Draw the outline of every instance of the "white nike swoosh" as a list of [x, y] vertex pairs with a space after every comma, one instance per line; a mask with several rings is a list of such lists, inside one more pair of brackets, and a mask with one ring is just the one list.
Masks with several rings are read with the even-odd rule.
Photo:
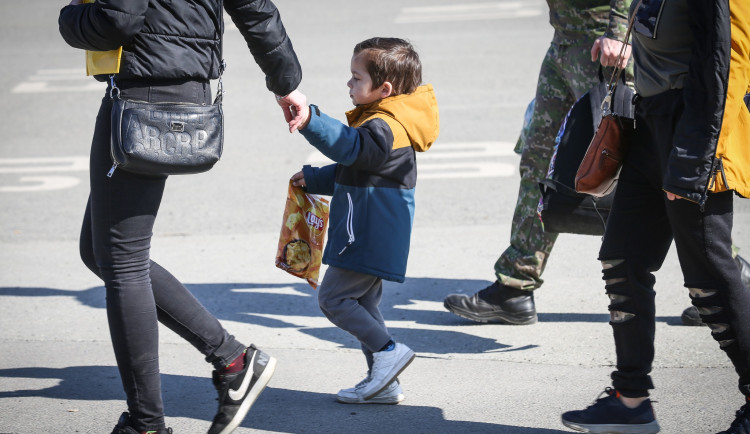
[[230, 388], [228, 392], [229, 398], [235, 401], [242, 399], [246, 394], [251, 381], [254, 375], [253, 369], [256, 356], [257, 356], [258, 352], [259, 351], [255, 350], [250, 361], [248, 363], [247, 369], [248, 369], [240, 387], [236, 391]]

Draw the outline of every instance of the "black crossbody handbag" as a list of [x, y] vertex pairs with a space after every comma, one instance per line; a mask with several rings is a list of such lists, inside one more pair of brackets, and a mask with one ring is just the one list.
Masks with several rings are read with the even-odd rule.
[[610, 97], [610, 109], [626, 118], [632, 118], [634, 113], [633, 100], [634, 92], [623, 79], [619, 86], [610, 93], [611, 87], [604, 80], [603, 72], [600, 66], [599, 73], [599, 84], [593, 87], [577, 101], [573, 105], [564, 119], [555, 141], [555, 148], [547, 175], [540, 183], [542, 194], [538, 208], [538, 213], [544, 225], [544, 230], [549, 232], [594, 235], [603, 235], [615, 192], [599, 197], [577, 192], [575, 188], [575, 179], [577, 172], [602, 117], [602, 102], [606, 97]]
[[222, 155], [224, 134], [222, 105], [223, 95], [223, 86], [221, 78], [224, 68], [222, 63], [218, 84], [217, 94], [212, 105], [204, 105], [188, 103], [152, 103], [125, 99], [120, 97], [120, 91], [115, 84], [114, 75], [110, 75], [111, 86], [110, 95], [113, 102], [111, 117], [111, 153], [113, 165], [106, 176], [111, 177], [117, 168], [133, 173], [159, 176], [168, 175], [201, 173], [211, 169]]

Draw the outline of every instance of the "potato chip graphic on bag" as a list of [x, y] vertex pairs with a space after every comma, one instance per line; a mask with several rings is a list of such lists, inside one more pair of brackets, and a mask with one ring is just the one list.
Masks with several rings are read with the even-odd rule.
[[306, 280], [313, 288], [317, 288], [329, 211], [329, 201], [319, 196], [307, 193], [299, 187], [294, 187], [290, 181], [276, 257], [276, 266], [281, 269], [291, 274]]

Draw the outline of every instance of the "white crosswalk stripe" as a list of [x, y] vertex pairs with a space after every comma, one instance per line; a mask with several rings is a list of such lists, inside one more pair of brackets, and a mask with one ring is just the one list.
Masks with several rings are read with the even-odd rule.
[[399, 24], [462, 21], [508, 19], [539, 16], [543, 13], [542, 8], [528, 4], [522, 1], [508, 2], [463, 3], [450, 5], [410, 7], [402, 8], [394, 21]]
[[[64, 172], [84, 172], [88, 170], [88, 157], [82, 156], [75, 156], [71, 157], [47, 158], [0, 158], [0, 174], [22, 174], [17, 178], [5, 177], [1, 179], [12, 179], [12, 185], [0, 184], [0, 192], [8, 193], [59, 190], [74, 187], [80, 183], [82, 176], [62, 176], [57, 173]], [[31, 173], [34, 176], [26, 176]]]
[[35, 74], [30, 76], [24, 81], [15, 86], [10, 93], [46, 93], [69, 92], [83, 92], [94, 91], [103, 92], [107, 84], [94, 80], [91, 76], [86, 76], [84, 68], [75, 68], [71, 69], [46, 69], [38, 70]]
[[[506, 142], [459, 142], [447, 143], [437, 142], [429, 151], [417, 154], [419, 180], [434, 179], [481, 178], [506, 177], [513, 176], [518, 170], [518, 157], [513, 151], [514, 144]], [[316, 166], [324, 166], [333, 162], [315, 150], [309, 155], [305, 164]]]

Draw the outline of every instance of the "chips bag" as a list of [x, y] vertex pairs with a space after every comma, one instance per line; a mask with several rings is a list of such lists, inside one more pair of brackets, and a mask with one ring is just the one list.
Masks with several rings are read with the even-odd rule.
[[329, 201], [319, 196], [306, 193], [299, 187], [294, 187], [290, 181], [278, 246], [276, 256], [276, 266], [281, 269], [291, 274], [306, 280], [313, 288], [317, 288], [329, 212]]

